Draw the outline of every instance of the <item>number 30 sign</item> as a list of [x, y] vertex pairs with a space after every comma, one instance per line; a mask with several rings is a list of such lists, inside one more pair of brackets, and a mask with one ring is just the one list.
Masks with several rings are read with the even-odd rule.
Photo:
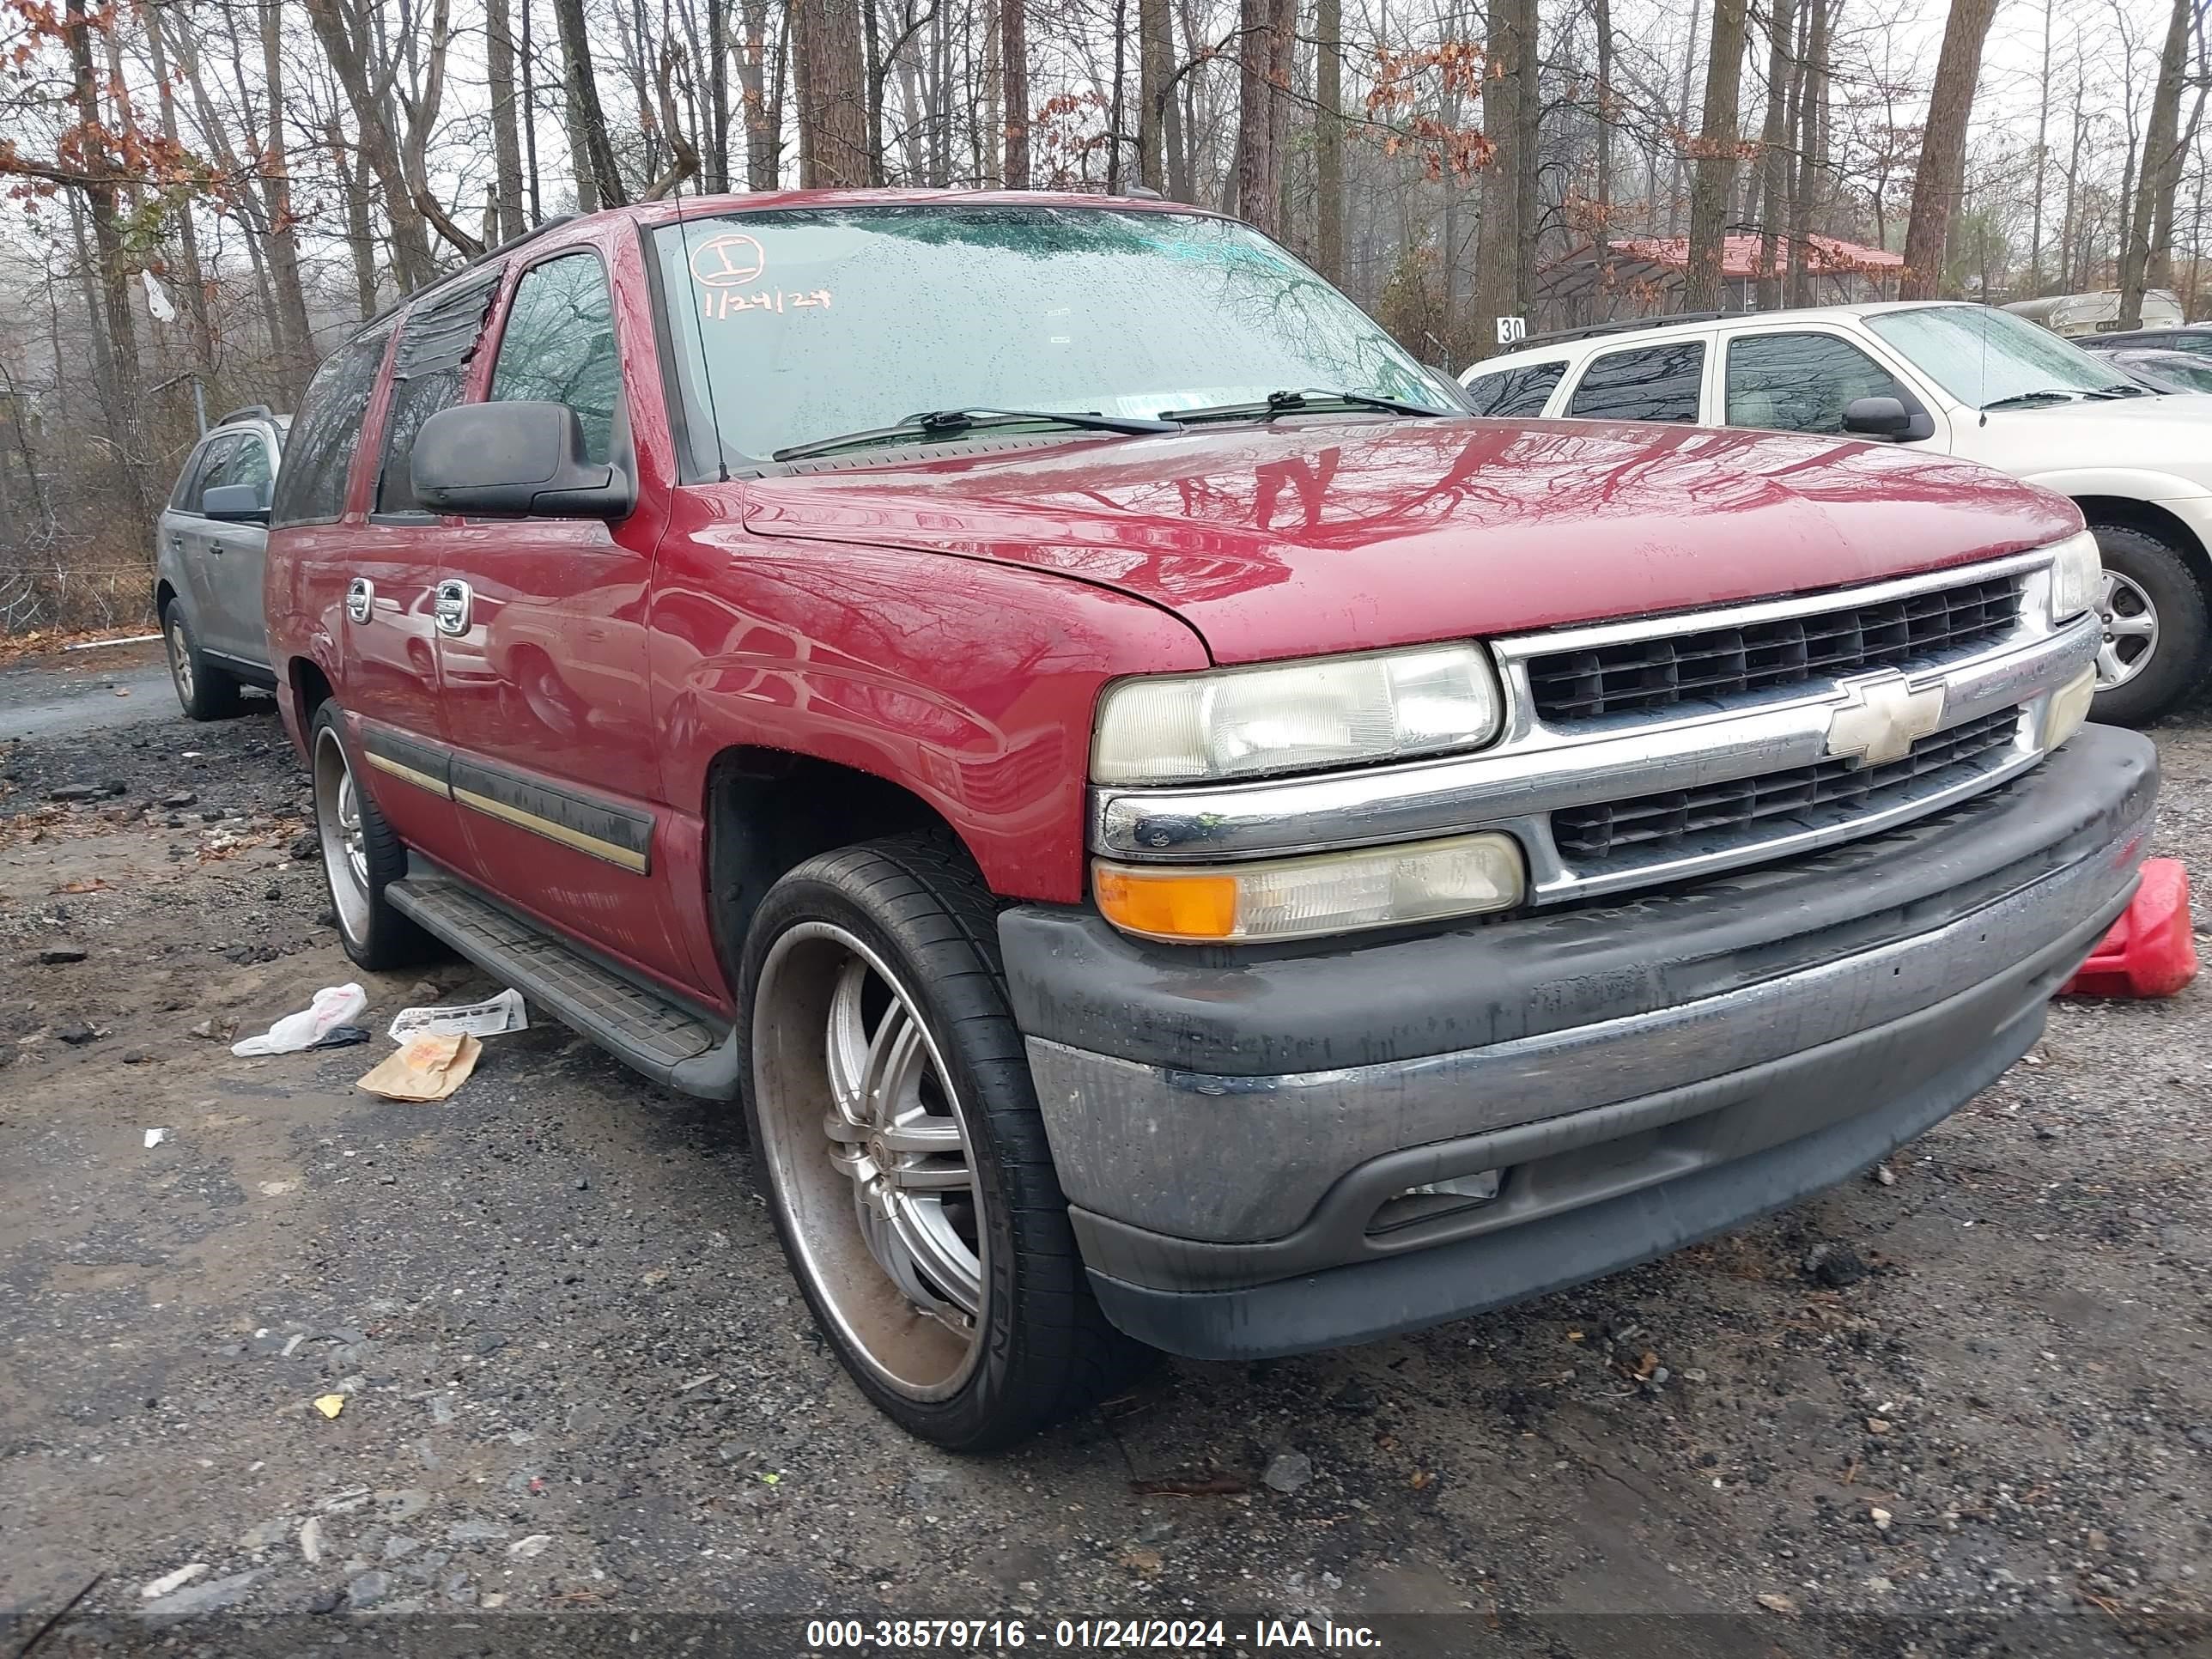
[[1502, 345], [1516, 343], [1524, 340], [1528, 334], [1527, 319], [1522, 316], [1501, 316], [1496, 319], [1497, 343]]

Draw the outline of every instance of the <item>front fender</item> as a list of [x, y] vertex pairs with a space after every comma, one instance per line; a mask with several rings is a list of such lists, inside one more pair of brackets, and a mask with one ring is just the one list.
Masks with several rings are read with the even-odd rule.
[[663, 736], [664, 789], [685, 811], [703, 812], [714, 759], [735, 745], [771, 749], [844, 766], [891, 781], [923, 799], [961, 836], [993, 890], [1006, 897], [1079, 902], [1085, 887], [1085, 806], [1091, 720], [1101, 686], [1121, 674], [1204, 669], [1210, 660], [1197, 635], [1177, 617], [1147, 601], [1030, 568], [893, 548], [762, 537], [723, 522], [664, 540], [658, 560], [652, 629], [654, 705]]

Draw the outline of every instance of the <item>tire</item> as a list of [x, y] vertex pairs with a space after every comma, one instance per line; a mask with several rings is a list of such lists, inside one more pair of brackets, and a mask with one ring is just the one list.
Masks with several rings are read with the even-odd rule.
[[377, 971], [410, 965], [440, 954], [435, 941], [389, 902], [384, 890], [407, 872], [405, 848], [385, 821], [368, 792], [356, 787], [339, 705], [331, 698], [317, 708], [309, 728], [309, 748], [318, 834], [329, 896], [345, 953], [362, 969]]
[[2145, 724], [2172, 708], [2195, 688], [2203, 668], [2207, 641], [2206, 595], [2183, 552], [2151, 532], [2130, 526], [2099, 525], [2093, 526], [2106, 574], [2100, 605], [2106, 630], [2098, 661], [2099, 689], [2091, 708], [2093, 720], [2131, 726]]
[[1088, 1287], [1002, 979], [994, 898], [961, 849], [939, 836], [878, 840], [816, 857], [787, 873], [765, 896], [744, 943], [739, 1001], [748, 1058], [743, 1101], [756, 1164], [784, 1249], [820, 1328], [863, 1393], [911, 1435], [956, 1453], [994, 1451], [1095, 1403], [1127, 1378], [1147, 1352], [1107, 1324]]
[[173, 687], [185, 717], [198, 722], [231, 718], [240, 713], [241, 703], [239, 683], [233, 676], [207, 662], [181, 604], [173, 600], [162, 617], [162, 628]]

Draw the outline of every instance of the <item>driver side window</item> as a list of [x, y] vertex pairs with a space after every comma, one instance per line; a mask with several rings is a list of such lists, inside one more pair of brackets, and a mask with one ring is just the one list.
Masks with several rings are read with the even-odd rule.
[[596, 252], [582, 252], [556, 257], [525, 271], [515, 289], [495, 361], [489, 401], [546, 401], [566, 404], [580, 417], [589, 460], [605, 465], [611, 459], [613, 416], [622, 392], [611, 295], [604, 266]]
[[1896, 398], [1912, 409], [1918, 404], [1889, 374], [1855, 344], [1831, 334], [1807, 333], [1744, 335], [1729, 342], [1727, 349], [1725, 425], [1832, 435], [1843, 435], [1844, 410], [1856, 399], [1881, 397]]

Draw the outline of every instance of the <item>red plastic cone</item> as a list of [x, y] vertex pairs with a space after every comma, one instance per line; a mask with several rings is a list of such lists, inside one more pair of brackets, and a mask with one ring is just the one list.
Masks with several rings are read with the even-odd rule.
[[2173, 996], [2197, 975], [2198, 965], [2193, 937], [2186, 871], [2177, 859], [2152, 859], [2143, 864], [2140, 885], [2130, 904], [2077, 972], [2058, 989], [2057, 995], [2142, 999]]

